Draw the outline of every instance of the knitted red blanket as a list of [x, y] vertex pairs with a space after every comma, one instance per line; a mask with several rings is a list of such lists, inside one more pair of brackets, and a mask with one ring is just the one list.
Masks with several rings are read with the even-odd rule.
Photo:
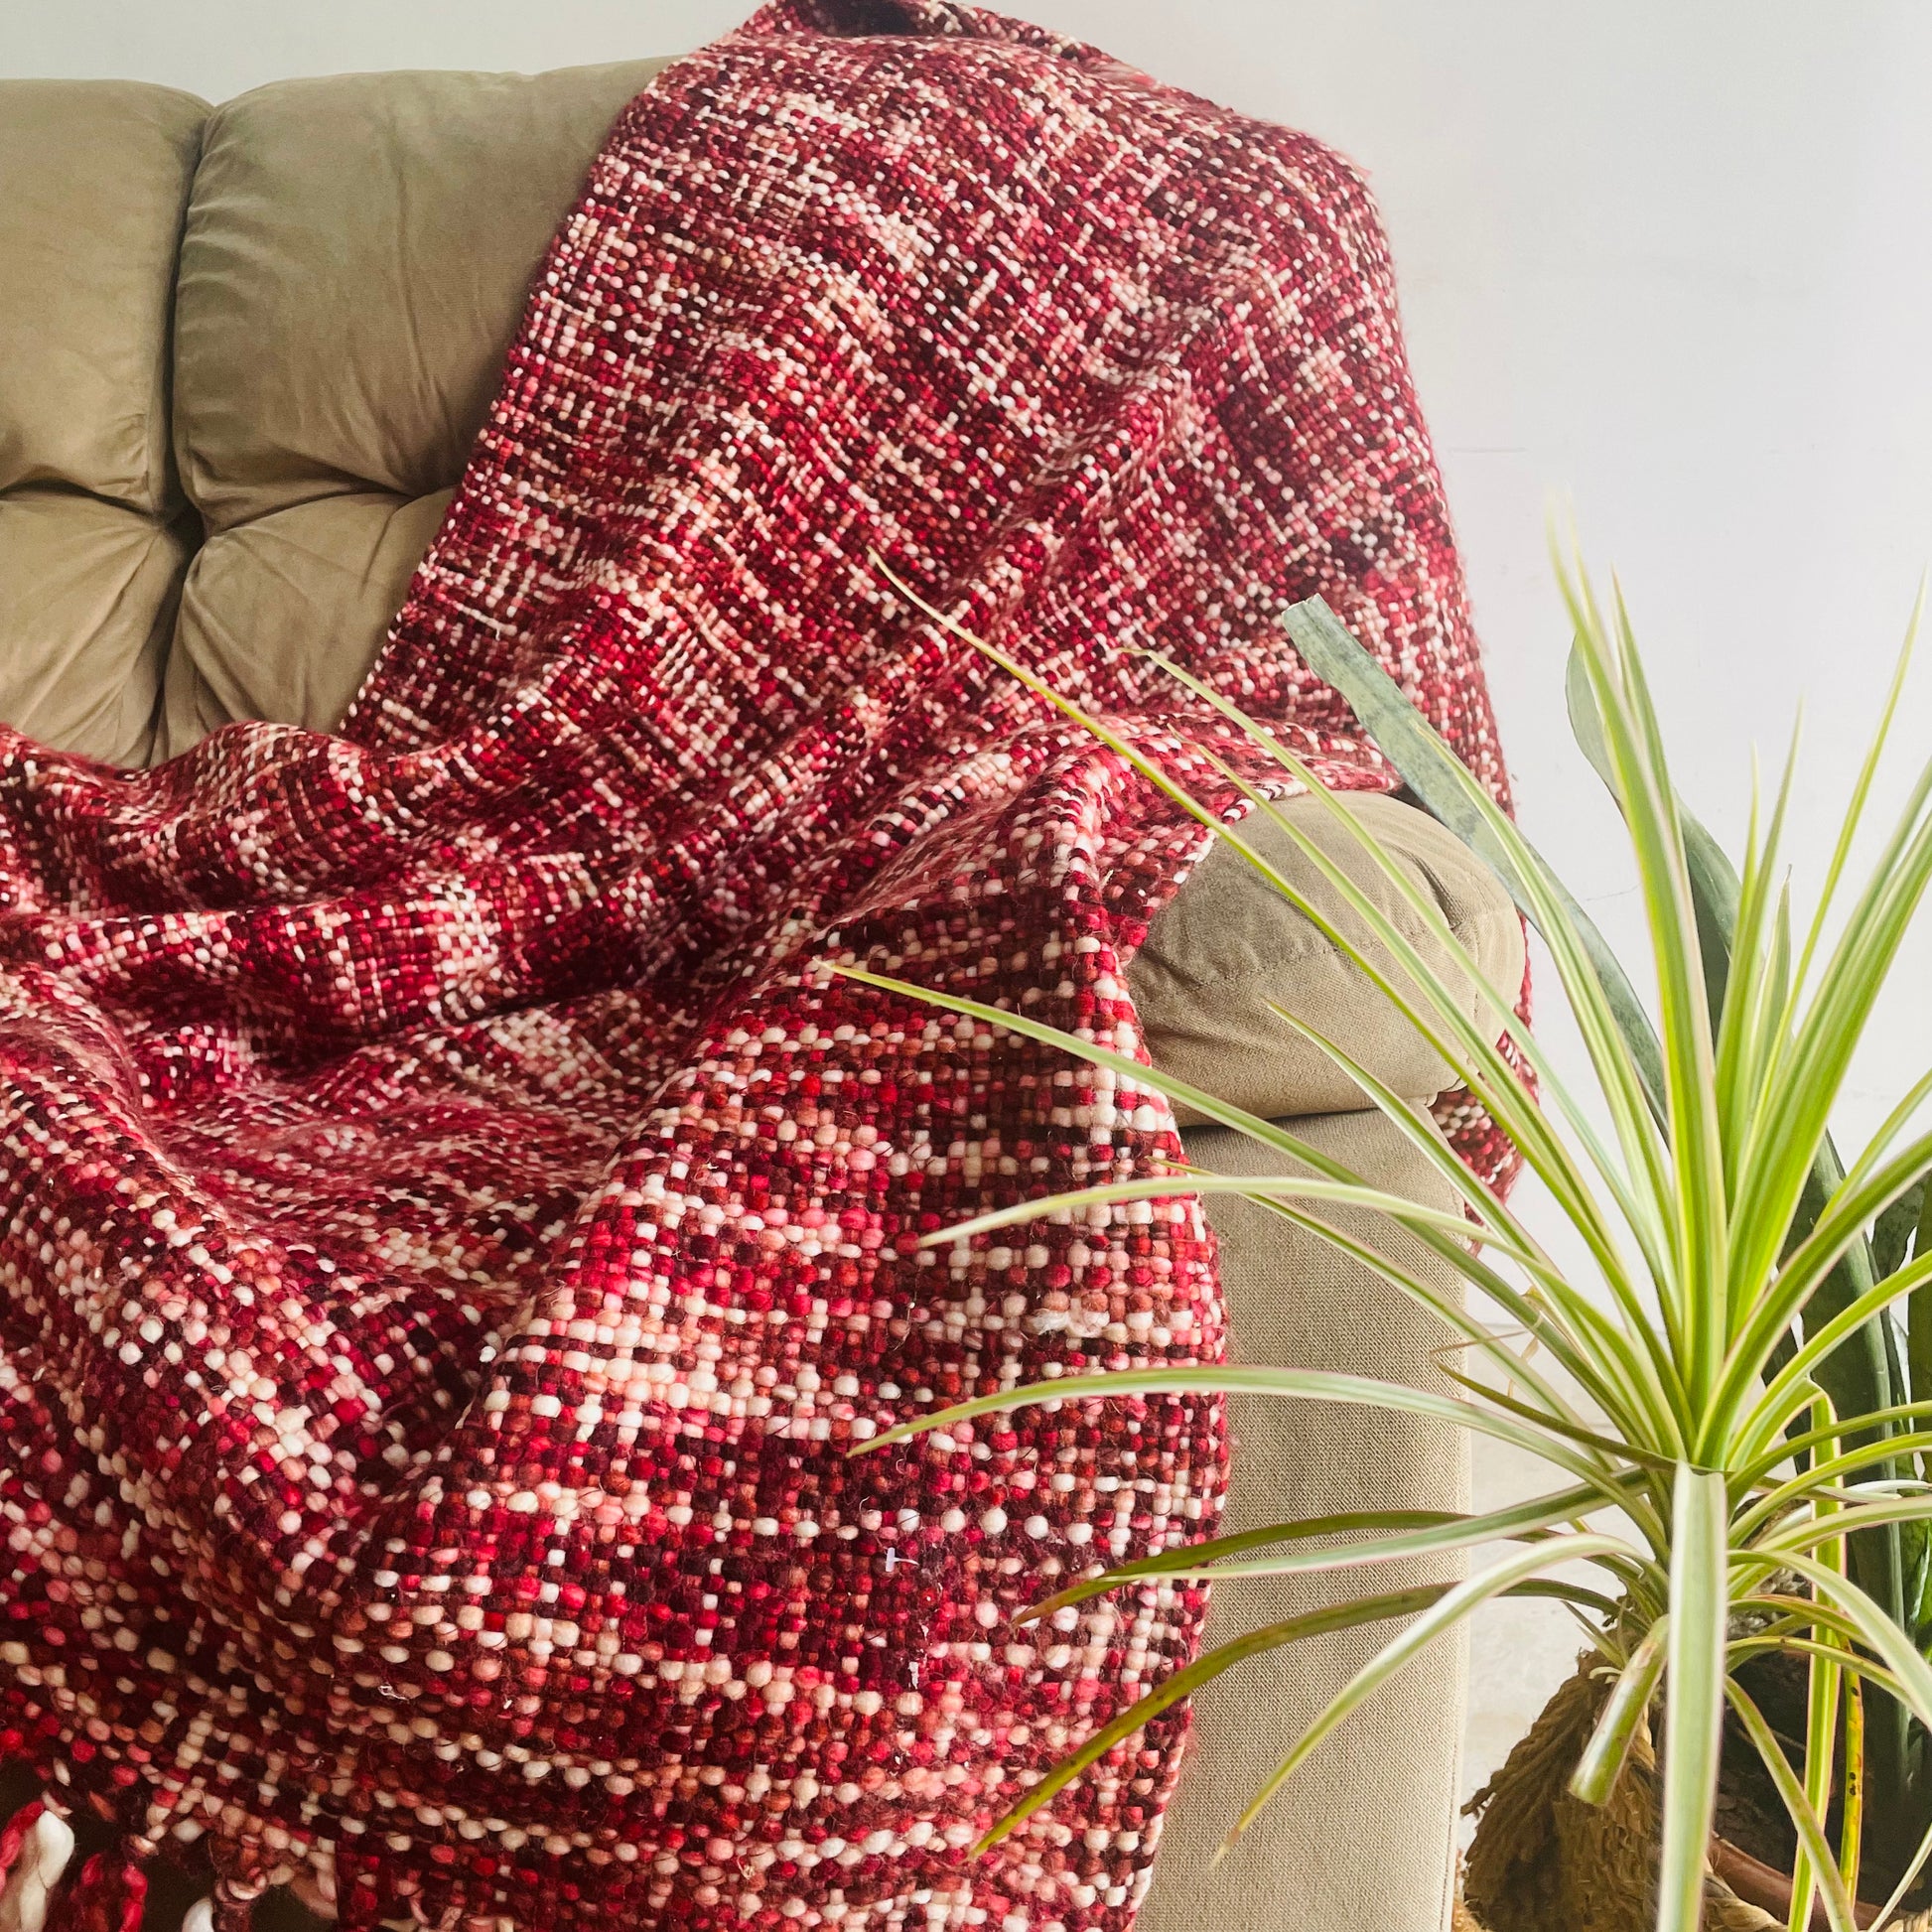
[[[52, 1891], [53, 1924], [102, 1925], [135, 1913], [153, 1855], [202, 1861], [225, 1926], [276, 1881], [368, 1926], [1124, 1928], [1145, 1885], [1182, 1727], [1163, 1720], [984, 1859], [970, 1844], [1064, 1749], [1189, 1654], [1201, 1607], [1191, 1587], [1122, 1592], [1036, 1633], [1009, 1620], [1052, 1583], [1208, 1528], [1222, 1477], [1218, 1415], [1191, 1399], [1035, 1410], [855, 1461], [846, 1452], [895, 1419], [1064, 1367], [1211, 1357], [1221, 1341], [1211, 1242], [1191, 1200], [933, 1253], [915, 1238], [1000, 1202], [1137, 1171], [1177, 1146], [1165, 1102], [1031, 1043], [831, 978], [841, 959], [1004, 1002], [1137, 1051], [1122, 966], [1202, 839], [1130, 771], [891, 592], [875, 549], [940, 606], [1201, 778], [1198, 724], [1135, 649], [1159, 645], [1260, 712], [1342, 786], [1391, 780], [1277, 628], [1286, 601], [1324, 594], [1493, 786], [1503, 781], [1436, 473], [1405, 372], [1386, 251], [1361, 182], [1313, 141], [1244, 120], [1038, 30], [937, 0], [788, 1], [661, 75], [621, 118], [548, 259], [461, 492], [343, 735], [235, 726], [157, 771], [112, 771], [0, 732], [0, 1753], [43, 1779], [53, 1813], [107, 1819], [118, 1842]], [[29, 1920], [64, 1840], [28, 1812], [0, 1842]]]

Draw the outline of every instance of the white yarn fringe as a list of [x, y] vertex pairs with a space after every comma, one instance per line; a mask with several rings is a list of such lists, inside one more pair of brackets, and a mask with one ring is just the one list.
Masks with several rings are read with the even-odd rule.
[[50, 1893], [59, 1881], [73, 1851], [74, 1837], [67, 1822], [50, 1811], [44, 1812], [35, 1822], [0, 1894], [0, 1932], [43, 1932]]
[[181, 1932], [213, 1932], [213, 1902], [210, 1896], [197, 1901], [189, 1908], [182, 1921]]

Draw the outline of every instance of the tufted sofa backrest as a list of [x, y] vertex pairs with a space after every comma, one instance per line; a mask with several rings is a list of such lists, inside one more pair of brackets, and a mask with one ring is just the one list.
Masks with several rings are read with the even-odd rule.
[[127, 765], [169, 758], [228, 720], [259, 717], [333, 728], [348, 705], [440, 520], [485, 411], [532, 277], [616, 115], [665, 63], [644, 61], [527, 75], [401, 71], [274, 83], [213, 109], [177, 91], [127, 83], [0, 82], [0, 714], [41, 739]]
[[0, 715], [43, 740], [128, 765], [146, 763], [152, 750], [157, 699], [183, 572], [200, 533], [174, 474], [169, 416], [170, 333], [178, 242], [208, 109], [193, 96], [154, 85], [51, 81], [0, 83]]

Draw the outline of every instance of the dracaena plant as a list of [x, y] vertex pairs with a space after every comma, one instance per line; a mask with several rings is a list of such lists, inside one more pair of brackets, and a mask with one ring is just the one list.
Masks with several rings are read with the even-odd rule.
[[[1230, 1843], [1366, 1696], [1488, 1598], [1538, 1592], [1567, 1601], [1615, 1679], [1571, 1784], [1588, 1802], [1608, 1795], [1652, 1707], [1663, 1712], [1659, 1932], [1696, 1932], [1728, 1705], [1789, 1812], [1799, 1851], [1792, 1928], [1809, 1925], [1815, 1894], [1836, 1932], [1852, 1932], [1861, 1839], [1905, 1895], [1932, 1843], [1925, 1555], [1932, 1491], [1916, 1477], [1932, 1441], [1932, 1230], [1914, 1233], [1932, 1143], [1915, 1118], [1932, 1078], [1919, 1080], [1848, 1166], [1833, 1149], [1827, 1122], [1889, 967], [1932, 876], [1932, 763], [1920, 773], [1863, 888], [1845, 878], [1910, 655], [1909, 636], [1809, 920], [1795, 916], [1779, 851], [1792, 797], [1792, 759], [1767, 807], [1755, 795], [1738, 870], [1681, 804], [1621, 599], [1604, 610], [1581, 572], [1560, 571], [1576, 631], [1569, 696], [1580, 744], [1620, 807], [1640, 883], [1655, 988], [1652, 1011], [1553, 871], [1318, 599], [1288, 612], [1287, 629], [1313, 669], [1342, 692], [1417, 798], [1492, 866], [1545, 943], [1594, 1075], [1592, 1106], [1525, 1029], [1514, 1036], [1543, 1096], [1540, 1104], [1430, 958], [1273, 799], [1299, 786], [1322, 800], [1459, 974], [1506, 1015], [1518, 989], [1488, 986], [1434, 901], [1268, 730], [1175, 665], [1163, 667], [1275, 762], [1282, 782], [1256, 786], [1224, 763], [1220, 775], [1286, 837], [1353, 917], [1336, 923], [1218, 813], [1104, 726], [981, 643], [1205, 823], [1346, 953], [1449, 1062], [1544, 1184], [1588, 1261], [1576, 1273], [1443, 1144], [1423, 1109], [1393, 1093], [1337, 1044], [1281, 1013], [1345, 1070], [1454, 1191], [1465, 1213], [1436, 1212], [1378, 1187], [1281, 1126], [1028, 1016], [848, 968], [856, 978], [1050, 1042], [1267, 1146], [1298, 1173], [1237, 1178], [1185, 1168], [1019, 1205], [929, 1237], [949, 1244], [1041, 1216], [1116, 1210], [1155, 1195], [1237, 1193], [1330, 1242], [1431, 1311], [1492, 1373], [1462, 1377], [1460, 1398], [1343, 1374], [1254, 1366], [1174, 1366], [1068, 1377], [968, 1402], [888, 1431], [869, 1448], [1030, 1403], [1201, 1390], [1349, 1403], [1435, 1418], [1531, 1452], [1553, 1471], [1549, 1493], [1490, 1515], [1375, 1514], [1293, 1522], [1173, 1549], [1078, 1580], [1030, 1615], [1154, 1578], [1240, 1579], [1374, 1567], [1509, 1539], [1518, 1550], [1464, 1582], [1365, 1593], [1210, 1650], [1095, 1732], [993, 1830], [996, 1840], [1161, 1711], [1251, 1655], [1343, 1626], [1388, 1621], [1397, 1631], [1285, 1754], [1229, 1833]], [[1802, 1659], [1810, 1676], [1806, 1734], [1795, 1760], [1751, 1697], [1743, 1665], [1773, 1649]], [[1334, 1208], [1371, 1208], [1406, 1230], [1473, 1292], [1477, 1310], [1323, 1218]], [[1548, 1574], [1581, 1561], [1597, 1569], [1601, 1588], [1579, 1587]], [[1845, 1778], [1836, 1843], [1826, 1817], [1850, 1755], [1866, 1775]]]

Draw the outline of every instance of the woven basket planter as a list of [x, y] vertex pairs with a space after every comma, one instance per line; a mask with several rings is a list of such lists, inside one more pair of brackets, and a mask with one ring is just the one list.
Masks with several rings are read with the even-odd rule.
[[[1486, 1788], [1470, 1803], [1480, 1820], [1464, 1867], [1453, 1932], [1652, 1932], [1655, 1907], [1653, 1882], [1658, 1839], [1659, 1778], [1647, 1726], [1639, 1730], [1629, 1762], [1604, 1806], [1588, 1806], [1569, 1795], [1566, 1782], [1590, 1733], [1608, 1684], [1593, 1675], [1594, 1658], [1587, 1653]], [[1729, 1848], [1714, 1843], [1714, 1869], [1706, 1878], [1705, 1932], [1785, 1932], [1788, 1896], [1777, 1914], [1739, 1895], [1723, 1871], [1743, 1890], [1758, 1890], [1746, 1874], [1777, 1883], [1777, 1875]], [[1932, 1911], [1888, 1920], [1886, 1932], [1932, 1932]], [[1819, 1911], [1813, 1925], [1823, 1932], [1827, 1921]]]

